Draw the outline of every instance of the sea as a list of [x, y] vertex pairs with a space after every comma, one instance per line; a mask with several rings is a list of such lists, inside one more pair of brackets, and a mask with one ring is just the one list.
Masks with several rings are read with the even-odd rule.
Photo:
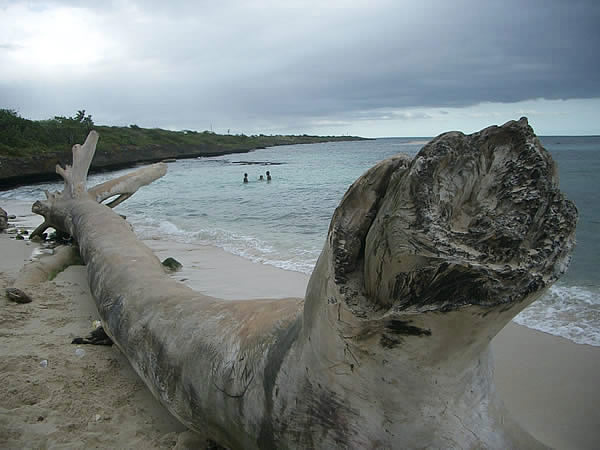
[[[323, 247], [332, 214], [351, 183], [375, 163], [398, 153], [415, 155], [430, 138], [385, 138], [373, 140], [282, 146], [257, 150], [248, 153], [206, 158], [184, 159], [169, 164], [167, 175], [142, 189], [115, 209], [126, 216], [140, 238], [163, 240], [214, 246], [257, 263], [271, 265], [283, 269], [310, 274]], [[600, 136], [576, 137], [552, 137], [540, 137], [542, 143], [558, 164], [561, 188], [578, 208], [577, 242], [569, 270], [543, 297], [520, 313], [514, 321], [524, 326], [566, 338], [576, 343], [600, 346], [600, 275], [598, 268], [600, 249], [599, 225], [600, 221]], [[62, 183], [52, 182], [19, 187], [11, 190], [0, 192], [0, 201], [33, 201], [44, 198], [43, 190], [62, 190]], [[91, 175], [88, 179], [91, 186], [133, 170]], [[270, 172], [272, 181], [259, 180], [260, 175], [266, 176], [266, 171]], [[244, 173], [248, 173], [249, 183], [242, 183]]]

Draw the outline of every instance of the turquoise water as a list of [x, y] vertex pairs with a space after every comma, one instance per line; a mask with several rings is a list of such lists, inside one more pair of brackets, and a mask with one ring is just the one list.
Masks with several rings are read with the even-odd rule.
[[[117, 208], [134, 226], [140, 237], [213, 245], [256, 262], [307, 273], [311, 272], [323, 246], [332, 214], [350, 184], [372, 165], [399, 152], [415, 155], [428, 138], [392, 138], [368, 141], [328, 143], [269, 148], [248, 153], [211, 158], [181, 160], [170, 164], [166, 176], [141, 190]], [[527, 309], [515, 319], [518, 323], [567, 338], [575, 342], [600, 346], [600, 277], [596, 271], [600, 242], [595, 233], [600, 222], [600, 210], [595, 199], [600, 190], [600, 182], [596, 174], [600, 169], [600, 137], [547, 137], [541, 141], [558, 163], [562, 189], [577, 204], [580, 214], [577, 236], [578, 242], [569, 273], [542, 299]], [[0, 192], [0, 199], [33, 201], [43, 197], [43, 189], [57, 190], [63, 188], [57, 183], [47, 183]], [[115, 177], [115, 173], [90, 176], [90, 185]], [[270, 182], [258, 180], [269, 169], [274, 179]], [[250, 182], [242, 183], [243, 173], [248, 173]]]
[[[414, 155], [420, 148], [422, 141], [407, 140], [330, 143], [279, 147], [243, 154], [180, 161], [169, 165], [168, 174], [158, 182], [146, 188], [123, 205], [122, 213], [126, 214], [143, 237], [155, 237], [164, 233], [174, 236], [178, 239], [215, 245], [257, 262], [271, 264], [281, 268], [310, 273], [322, 248], [332, 214], [349, 185], [367, 169], [377, 162], [401, 151]], [[274, 179], [270, 182], [257, 180], [269, 169]], [[246, 184], [242, 183], [243, 173], [248, 173], [250, 182]], [[173, 193], [168, 198], [164, 194], [165, 190]], [[252, 162], [270, 163], [247, 165]]]

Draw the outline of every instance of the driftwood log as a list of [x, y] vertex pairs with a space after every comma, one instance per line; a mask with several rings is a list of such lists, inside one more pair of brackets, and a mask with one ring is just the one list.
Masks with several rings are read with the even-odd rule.
[[93, 131], [84, 145], [73, 148], [73, 166], [58, 170], [65, 180], [65, 190], [35, 203], [32, 210], [45, 216], [44, 223], [74, 236], [87, 267], [89, 283], [105, 329], [152, 392], [184, 425], [229, 448], [413, 448], [422, 447], [531, 448], [540, 444], [508, 417], [494, 390], [489, 342], [508, 321], [537, 298], [566, 270], [573, 243], [577, 211], [559, 190], [556, 166], [524, 119], [469, 135], [451, 131], [434, 139], [413, 158], [399, 156], [383, 161], [365, 173], [350, 187], [333, 216], [326, 242], [309, 283], [305, 299], [226, 301], [202, 295], [171, 279], [152, 252], [137, 239], [127, 222], [101, 202], [117, 195], [112, 207], [143, 185], [165, 174], [165, 165], [158, 164], [88, 190], [84, 184], [98, 137]]
[[4, 209], [0, 208], [0, 232], [2, 232], [8, 228], [8, 215], [6, 211]]

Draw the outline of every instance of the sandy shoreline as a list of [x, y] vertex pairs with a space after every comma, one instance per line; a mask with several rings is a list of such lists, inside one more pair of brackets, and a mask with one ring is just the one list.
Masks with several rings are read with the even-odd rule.
[[[98, 315], [88, 289], [85, 267], [73, 266], [31, 292], [35, 302], [18, 306], [0, 295], [0, 448], [184, 448], [201, 445], [151, 395], [115, 347], [81, 346], [86, 354], [81, 358], [74, 353], [78, 346], [70, 344], [72, 337], [88, 334]], [[600, 390], [600, 347], [581, 345], [511, 323], [493, 341], [497, 388], [510, 411], [537, 439], [554, 448], [596, 448], [600, 442]], [[207, 294], [229, 299], [270, 297], [303, 296], [309, 276], [254, 263], [212, 247], [191, 246], [162, 241], [146, 241], [161, 259], [171, 255], [181, 261], [185, 268], [173, 277]], [[37, 246], [27, 241], [17, 241], [5, 233], [0, 236], [0, 291], [10, 284]], [[37, 219], [25, 210], [7, 212], [18, 215], [17, 222], [28, 228]], [[39, 364], [47, 359], [47, 368]]]
[[566, 339], [531, 329], [511, 322], [492, 340], [492, 348], [495, 362], [495, 378], [497, 389], [506, 406], [516, 419], [537, 439], [554, 448], [561, 449], [597, 449], [600, 444], [600, 388], [597, 383], [600, 378], [600, 347], [576, 344]]

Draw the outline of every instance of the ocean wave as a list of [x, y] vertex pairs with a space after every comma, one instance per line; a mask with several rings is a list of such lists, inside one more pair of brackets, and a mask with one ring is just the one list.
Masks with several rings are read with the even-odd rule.
[[146, 217], [140, 219], [133, 216], [128, 216], [128, 220], [133, 226], [136, 234], [140, 239], [163, 240], [173, 240], [177, 242], [186, 243], [193, 242], [197, 233], [198, 232], [187, 231], [179, 227], [174, 223], [167, 220], [159, 220]]
[[426, 144], [431, 141], [428, 140], [416, 140], [412, 141], [402, 142], [391, 144], [393, 146], [405, 146], [424, 145]]
[[201, 229], [193, 231], [186, 230], [171, 221], [151, 219], [147, 217], [139, 218], [127, 217], [133, 224], [137, 236], [141, 239], [173, 241], [181, 243], [191, 243], [212, 246], [220, 248], [231, 254], [236, 255], [257, 263], [270, 265], [281, 269], [310, 274], [314, 267], [319, 251], [299, 248], [279, 249], [264, 241], [255, 237], [243, 235], [220, 229]]
[[227, 252], [244, 258], [256, 263], [265, 264], [286, 270], [295, 271], [308, 274], [312, 272], [316, 258], [313, 252], [293, 248], [285, 250], [276, 248], [270, 244], [262, 240], [255, 237], [246, 236], [222, 230], [200, 230], [196, 236], [198, 244], [211, 245], [221, 248]]
[[524, 310], [517, 316], [513, 320], [517, 323], [524, 326], [568, 339], [576, 343], [600, 346], [600, 303], [600, 292], [596, 289], [577, 286], [570, 286], [563, 283], [558, 283], [550, 288], [547, 294]]

